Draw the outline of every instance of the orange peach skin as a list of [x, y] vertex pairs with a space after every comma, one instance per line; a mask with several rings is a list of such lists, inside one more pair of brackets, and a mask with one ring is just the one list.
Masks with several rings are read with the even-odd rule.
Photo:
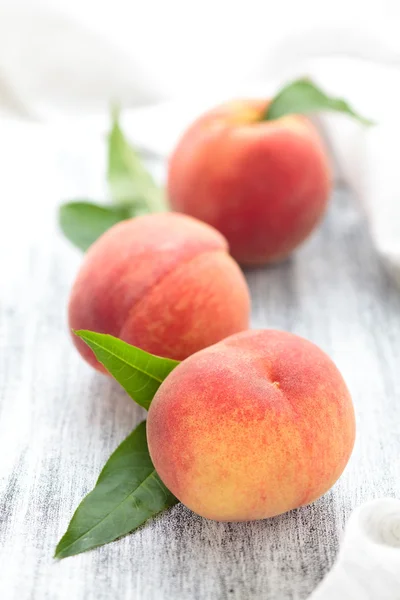
[[193, 216], [215, 227], [227, 238], [232, 256], [242, 264], [259, 264], [277, 261], [286, 257], [308, 236], [320, 220], [325, 210], [331, 189], [331, 173], [326, 154], [317, 131], [308, 119], [299, 115], [292, 115], [269, 121], [261, 121], [269, 102], [256, 100], [242, 100], [228, 103], [213, 110], [198, 119], [186, 132], [178, 144], [170, 160], [168, 179], [168, 195], [173, 209]]
[[340, 373], [328, 356], [311, 342], [286, 332], [267, 330], [242, 332], [192, 356], [177, 367], [159, 388], [150, 407], [147, 425], [149, 449], [156, 470], [167, 487], [189, 508], [204, 517], [224, 521], [254, 520], [273, 516], [312, 502], [326, 492], [340, 476], [348, 461], [354, 444], [355, 420], [351, 397]]
[[[190, 217], [171, 213], [144, 216], [117, 224], [100, 237], [91, 247], [87, 253], [72, 290], [69, 306], [69, 325], [71, 329], [87, 329], [116, 336], [151, 353], [180, 360], [199, 350], [248, 327], [250, 300], [247, 286], [239, 267], [229, 255], [226, 241], [216, 230]], [[79, 338], [73, 336], [74, 342], [83, 357], [93, 366], [104, 371], [92, 352]]]

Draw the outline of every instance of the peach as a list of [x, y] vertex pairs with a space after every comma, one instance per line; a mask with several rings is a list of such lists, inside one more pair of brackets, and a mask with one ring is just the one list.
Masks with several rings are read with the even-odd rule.
[[[248, 288], [239, 267], [229, 255], [226, 241], [221, 234], [209, 226], [188, 216], [170, 213], [144, 216], [118, 223], [101, 236], [88, 250], [72, 290], [69, 305], [69, 324], [72, 329], [87, 329], [116, 336], [151, 353], [180, 360], [199, 350], [248, 327], [250, 302]], [[93, 366], [104, 371], [92, 352], [83, 341], [73, 335], [74, 342], [83, 357]]]
[[254, 520], [273, 516], [312, 502], [326, 492], [340, 476], [350, 457], [355, 437], [355, 419], [351, 398], [341, 374], [327, 355], [311, 342], [292, 334], [280, 331], [245, 331], [232, 336], [192, 356], [180, 364], [161, 385], [150, 406], [147, 425], [148, 440], [151, 457], [161, 479], [177, 498], [196, 513], [207, 518], [224, 521]]
[[183, 135], [170, 159], [168, 178], [168, 195], [173, 209], [193, 216], [215, 227], [227, 238], [232, 256], [242, 264], [247, 265], [275, 262], [286, 257], [310, 234], [324, 213], [331, 188], [331, 174], [327, 156], [317, 131], [308, 119], [299, 115], [291, 115], [269, 121], [261, 120], [269, 101], [243, 100], [228, 103], [208, 112], [197, 120]]

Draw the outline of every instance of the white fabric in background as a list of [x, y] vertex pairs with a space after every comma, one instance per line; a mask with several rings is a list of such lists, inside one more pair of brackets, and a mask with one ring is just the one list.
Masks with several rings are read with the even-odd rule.
[[399, 37], [400, 9], [398, 0], [338, 0], [331, 2], [316, 0], [280, 0], [276, 2], [261, 0], [205, 0], [201, 2], [181, 0], [0, 0], [0, 61], [1, 105], [9, 95], [8, 106], [20, 108], [24, 113], [47, 120], [54, 115], [73, 114], [104, 111], [115, 97], [126, 107], [169, 98], [180, 98], [187, 95], [220, 94], [253, 82], [285, 77], [287, 72], [311, 57], [337, 55], [374, 59], [386, 62], [400, 61], [400, 41]]

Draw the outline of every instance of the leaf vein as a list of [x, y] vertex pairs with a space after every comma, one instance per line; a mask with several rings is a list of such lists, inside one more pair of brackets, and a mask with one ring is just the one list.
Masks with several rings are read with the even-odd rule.
[[[125, 498], [106, 515], [99, 521], [89, 529], [65, 547], [60, 550], [57, 554], [63, 553], [102, 524], [107, 518], [112, 517], [116, 510], [129, 499], [132, 494], [136, 493], [142, 486], [146, 487], [147, 480], [155, 476], [157, 471], [153, 470], [134, 490], [130, 491]], [[137, 499], [133, 498], [135, 501]]]

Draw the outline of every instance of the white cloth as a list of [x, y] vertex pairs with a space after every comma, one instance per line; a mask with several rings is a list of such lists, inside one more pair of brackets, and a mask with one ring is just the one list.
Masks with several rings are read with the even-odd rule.
[[400, 598], [400, 501], [390, 498], [385, 498], [365, 503], [353, 512], [347, 524], [339, 555], [333, 568], [308, 600], [369, 600], [373, 599], [386, 600], [395, 600]]
[[204, 0], [200, 3], [183, 0], [147, 0], [143, 2], [118, 0], [0, 0], [0, 63], [1, 103], [29, 115], [47, 119], [54, 115], [104, 111], [111, 100], [118, 99], [125, 106], [186, 96], [188, 91], [196, 96], [209, 89], [215, 94], [232, 90], [243, 91], [244, 84], [278, 78], [284, 79], [286, 74], [313, 56], [351, 56], [390, 62], [400, 61], [400, 44], [399, 35], [400, 7], [397, 0], [337, 0], [331, 3], [314, 0], [280, 0], [274, 3], [263, 0]]

